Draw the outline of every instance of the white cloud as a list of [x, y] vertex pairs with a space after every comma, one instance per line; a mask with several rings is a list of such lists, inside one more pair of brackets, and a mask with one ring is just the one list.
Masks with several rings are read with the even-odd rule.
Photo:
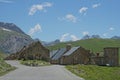
[[42, 11], [46, 12], [46, 8], [48, 7], [52, 7], [52, 3], [46, 2], [42, 4], [33, 5], [30, 9], [29, 14], [29, 15], [33, 15], [37, 12], [35, 11]]
[[74, 35], [69, 36], [72, 38], [72, 41], [76, 41], [80, 39]]
[[106, 37], [108, 36], [108, 33], [104, 33], [103, 36]]
[[88, 7], [84, 7], [80, 8], [79, 12], [82, 14], [86, 14], [86, 12], [88, 9]]
[[106, 31], [103, 35], [104, 37], [108, 37], [110, 35], [110, 31], [113, 31], [116, 30], [112, 27], [110, 27], [107, 32]]
[[13, 3], [13, 1], [9, 0], [0, 0], [0, 3]]
[[43, 7], [52, 7], [53, 4], [48, 2], [44, 2], [43, 5]]
[[112, 27], [110, 27], [109, 30], [112, 31], [115, 29]]
[[35, 25], [33, 28], [31, 28], [28, 34], [31, 36], [35, 33], [40, 31], [41, 33], [42, 31], [40, 24]]
[[69, 33], [66, 33], [62, 35], [60, 39], [61, 42], [63, 42], [67, 40], [69, 40], [76, 41], [80, 39], [74, 35], [73, 35]]
[[38, 10], [42, 11], [43, 10], [43, 6], [41, 5], [33, 5], [30, 10], [29, 13], [29, 15], [32, 15]]
[[75, 23], [77, 22], [77, 17], [76, 17], [72, 14], [67, 14], [66, 16], [61, 18], [59, 16], [58, 20], [63, 21], [63, 20]]
[[77, 19], [74, 15], [70, 14], [67, 14], [65, 17], [66, 20], [70, 21], [75, 23], [77, 20]]
[[62, 35], [60, 39], [61, 42], [64, 42], [67, 36], [68, 38], [69, 34], [70, 33], [66, 33]]
[[89, 35], [89, 32], [87, 31], [82, 32], [83, 35], [86, 36], [84, 35]]
[[92, 8], [96, 8], [100, 6], [102, 4], [99, 3], [97, 4], [92, 5]]

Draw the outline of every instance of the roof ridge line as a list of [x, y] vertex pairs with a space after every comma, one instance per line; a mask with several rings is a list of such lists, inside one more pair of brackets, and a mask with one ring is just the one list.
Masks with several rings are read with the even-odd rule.
[[57, 50], [53, 56], [50, 58], [53, 58], [57, 53], [60, 49], [57, 49]]

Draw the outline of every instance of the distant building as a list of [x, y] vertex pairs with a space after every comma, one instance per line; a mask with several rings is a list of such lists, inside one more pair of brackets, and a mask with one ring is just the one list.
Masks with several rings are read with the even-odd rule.
[[[103, 55], [101, 56], [102, 55], [98, 55], [96, 56], [91, 56], [91, 60], [93, 61], [92, 64], [100, 65], [102, 65], [100, 66], [105, 65], [105, 63], [104, 59], [105, 59]], [[97, 54], [99, 54], [98, 52]]]
[[106, 47], [105, 49], [104, 47], [104, 52], [103, 56], [99, 56], [99, 54], [96, 54], [98, 55], [91, 58], [94, 59], [95, 63], [95, 64], [100, 65], [104, 65], [115, 66], [119, 66], [119, 48], [115, 47]]
[[49, 50], [43, 46], [42, 45], [38, 40], [37, 42], [35, 42], [31, 44], [27, 47], [25, 47], [19, 52], [18, 53], [18, 59], [22, 59], [35, 60], [33, 59], [44, 60], [49, 61]]
[[61, 48], [61, 49], [54, 51], [53, 50], [50, 54], [52, 53], [54, 55], [51, 56], [50, 63], [53, 64], [60, 64], [60, 59], [64, 54], [66, 52], [66, 48]]
[[43, 46], [42, 45], [38, 40], [37, 42], [33, 42], [33, 43], [27, 46], [25, 46], [18, 52], [14, 54], [12, 54], [5, 59], [18, 59], [29, 60], [33, 60], [37, 59], [38, 60], [42, 60], [49, 61], [49, 50]]
[[51, 58], [50, 62], [53, 64], [88, 64], [90, 56], [90, 51], [83, 48], [79, 46], [77, 47], [71, 47], [71, 45], [69, 44], [65, 47], [67, 48], [63, 48], [50, 52], [50, 58]]
[[115, 47], [106, 47], [108, 48], [104, 48], [104, 51], [105, 63], [110, 65], [111, 66], [119, 66], [119, 48]]

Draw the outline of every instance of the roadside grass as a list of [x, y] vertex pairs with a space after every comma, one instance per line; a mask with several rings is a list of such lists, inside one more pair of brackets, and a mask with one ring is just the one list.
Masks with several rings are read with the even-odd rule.
[[120, 80], [120, 67], [110, 67], [104, 66], [90, 65], [69, 65], [65, 67], [73, 73], [85, 79], [86, 80]]
[[0, 76], [1, 76], [11, 71], [16, 69], [17, 68], [13, 67], [5, 62], [4, 60], [0, 59]]
[[33, 66], [37, 67], [42, 66], [46, 66], [50, 65], [50, 63], [45, 61], [39, 60], [20, 60], [20, 63], [27, 66]]

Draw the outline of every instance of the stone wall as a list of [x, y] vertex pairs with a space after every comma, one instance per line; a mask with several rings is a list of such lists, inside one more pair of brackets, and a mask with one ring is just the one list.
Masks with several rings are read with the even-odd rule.
[[119, 66], [119, 48], [113, 47], [106, 47], [108, 48], [104, 48], [104, 51], [105, 63], [110, 65], [111, 66]]
[[86, 49], [79, 47], [81, 48], [79, 48], [74, 52], [70, 55], [66, 56], [62, 56], [61, 60], [60, 58], [60, 63], [63, 64], [87, 64], [89, 61], [90, 54], [88, 50], [84, 50]]

